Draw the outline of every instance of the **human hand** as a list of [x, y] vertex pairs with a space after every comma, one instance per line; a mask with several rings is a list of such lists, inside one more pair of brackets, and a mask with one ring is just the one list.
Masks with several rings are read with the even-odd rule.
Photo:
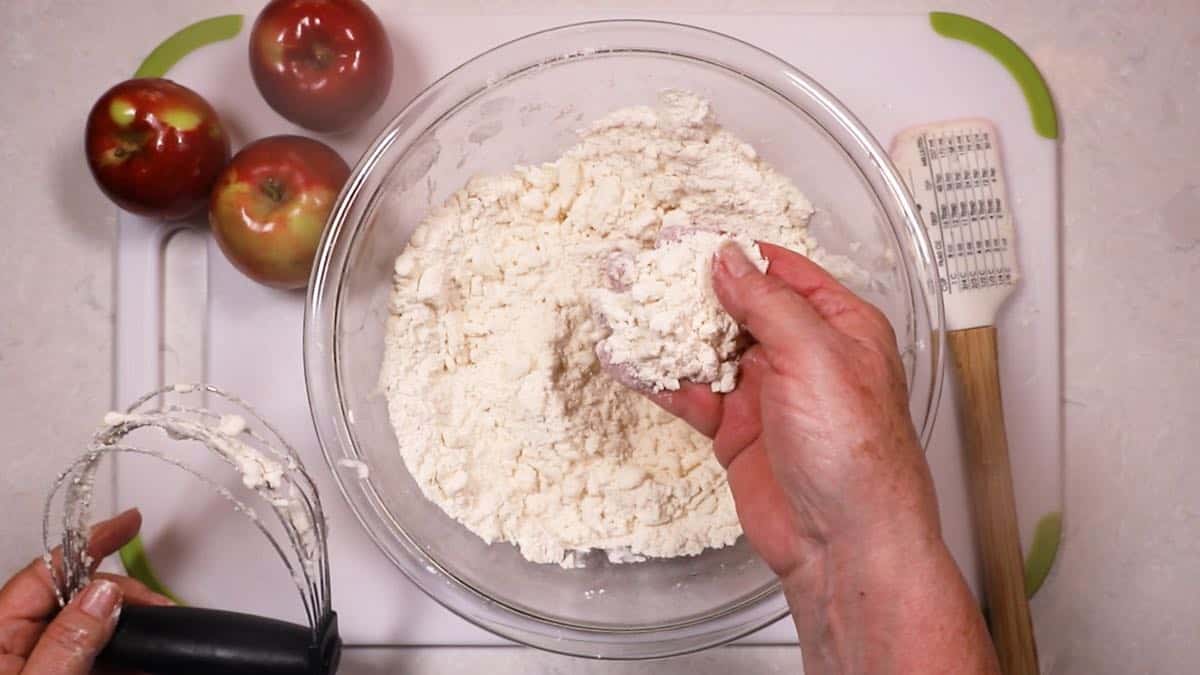
[[936, 498], [929, 469], [908, 413], [905, 375], [892, 328], [881, 312], [849, 291], [816, 264], [783, 248], [759, 243], [770, 264], [764, 275], [734, 246], [726, 245], [713, 260], [713, 286], [723, 306], [757, 341], [742, 357], [736, 390], [719, 396], [706, 385], [690, 383], [673, 392], [648, 393], [651, 399], [713, 439], [714, 454], [725, 468], [740, 520], [748, 540], [780, 578], [797, 628], [807, 673], [992, 673], [999, 671], [978, 607], [940, 536]]
[[[11, 578], [0, 590], [0, 675], [81, 675], [93, 672], [94, 661], [113, 633], [121, 608], [124, 604], [169, 605], [174, 603], [134, 579], [111, 574], [92, 574], [92, 581], [60, 611], [47, 567], [40, 556]], [[141, 516], [135, 508], [94, 526], [89, 538], [88, 553], [96, 561], [92, 568], [135, 536], [140, 528]], [[52, 563], [61, 570], [61, 552], [55, 550]]]
[[[736, 246], [723, 246], [713, 264], [713, 285], [722, 305], [758, 342], [743, 355], [737, 389], [724, 396], [716, 395], [705, 385], [689, 384], [675, 392], [652, 393], [650, 398], [714, 439], [714, 452], [726, 471], [746, 537], [782, 579], [803, 582], [810, 564], [824, 559], [828, 549], [846, 543], [869, 542], [878, 547], [902, 532], [905, 537], [938, 537], [936, 502], [929, 470], [908, 413], [905, 376], [891, 326], [883, 313], [859, 298], [809, 259], [773, 245], [759, 244], [770, 265], [766, 274], [759, 272]], [[858, 552], [843, 546], [836, 552], [852, 556]]]
[[905, 373], [888, 319], [807, 258], [772, 245], [759, 244], [771, 265], [763, 275], [736, 246], [724, 246], [713, 261], [713, 286], [723, 306], [758, 342], [743, 355], [737, 390], [721, 396], [699, 383], [649, 397], [713, 439], [713, 451], [725, 469], [745, 536], [781, 580], [802, 647], [805, 673], [996, 674], [999, 669], [978, 606], [941, 538], [934, 484], [908, 413]]

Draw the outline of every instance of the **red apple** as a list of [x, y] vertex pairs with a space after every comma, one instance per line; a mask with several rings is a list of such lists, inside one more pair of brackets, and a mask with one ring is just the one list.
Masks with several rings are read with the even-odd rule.
[[200, 211], [208, 201], [210, 189], [229, 156], [229, 140], [214, 109], [197, 93], [170, 80], [149, 78], [129, 80], [112, 87], [96, 102], [88, 116], [85, 139], [86, 158], [92, 173], [102, 191], [122, 208], [135, 213], [172, 220], [186, 217]]
[[363, 121], [378, 109], [388, 93], [392, 78], [392, 51], [382, 24], [370, 8], [360, 0], [272, 0], [260, 13], [251, 32], [249, 50], [251, 70], [259, 90], [270, 106], [287, 119], [303, 127], [320, 132], [344, 131]]
[[278, 288], [301, 288], [306, 285], [317, 247], [334, 201], [349, 175], [349, 167], [333, 149], [315, 140], [299, 136], [281, 135], [261, 139], [246, 146], [236, 154], [219, 177], [212, 193], [210, 205], [210, 224], [220, 248], [238, 269], [256, 281]]

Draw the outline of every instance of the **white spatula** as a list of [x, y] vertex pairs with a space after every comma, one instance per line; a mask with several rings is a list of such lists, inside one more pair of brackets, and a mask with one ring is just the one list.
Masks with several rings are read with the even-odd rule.
[[972, 119], [918, 126], [901, 133], [893, 144], [892, 155], [922, 212], [939, 267], [946, 318], [948, 342], [960, 384], [964, 444], [975, 527], [983, 565], [985, 601], [989, 609], [990, 626], [1003, 671], [1008, 675], [1038, 675], [1038, 662], [1024, 583], [1023, 562], [1002, 407], [995, 322], [997, 311], [1013, 289], [1017, 277], [1011, 217], [995, 127], [986, 120]]

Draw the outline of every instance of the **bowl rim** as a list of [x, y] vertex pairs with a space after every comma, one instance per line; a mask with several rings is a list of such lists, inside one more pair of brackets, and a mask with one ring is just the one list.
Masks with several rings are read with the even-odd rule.
[[[842, 140], [831, 136], [868, 183], [877, 200], [889, 196], [915, 244], [917, 261], [909, 261], [904, 247], [899, 247], [905, 264], [900, 266], [911, 290], [910, 267], [918, 266], [933, 278], [923, 295], [930, 325], [931, 381], [922, 428], [918, 430], [922, 447], [928, 447], [941, 395], [944, 364], [944, 312], [932, 247], [911, 195], [890, 159], [868, 129], [831, 93], [791, 63], [746, 41], [710, 29], [682, 23], [649, 19], [604, 19], [563, 24], [529, 33], [481, 52], [433, 81], [392, 117], [356, 163], [332, 209], [316, 255], [307, 290], [303, 329], [305, 383], [311, 416], [322, 454], [340, 492], [374, 544], [423, 592], [456, 615], [488, 631], [523, 644], [568, 655], [616, 659], [658, 658], [693, 652], [740, 638], [784, 617], [789, 612], [778, 580], [716, 615], [660, 628], [628, 630], [594, 629], [552, 621], [495, 600], [445, 569], [400, 527], [386, 528], [391, 518], [370, 481], [346, 481], [336, 467], [339, 458], [361, 459], [350, 427], [342, 388], [336, 341], [347, 256], [361, 220], [351, 215], [370, 216], [381, 192], [362, 194], [371, 174], [396, 141], [407, 120], [423, 110], [423, 103], [469, 68], [517, 46], [566, 34], [601, 31], [660, 30], [706, 39], [740, 51], [739, 57], [760, 59], [783, 72], [791, 84], [833, 117], [882, 179], [886, 194], [881, 196], [862, 162], [849, 152]], [[540, 63], [546, 65], [622, 52], [657, 52], [722, 68], [761, 86], [808, 114], [796, 100], [802, 96], [772, 87], [755, 74], [728, 66], [726, 53], [720, 58], [659, 48], [644, 42], [641, 47], [600, 47], [551, 56]], [[488, 90], [494, 84], [522, 75], [527, 68], [518, 68], [483, 83], [481, 87], [440, 112], [434, 123]], [[401, 560], [385, 539], [388, 534], [399, 541], [412, 560]], [[432, 584], [420, 573], [436, 570], [438, 580], [453, 580], [456, 584]], [[378, 522], [370, 522], [364, 510], [369, 510]], [[622, 41], [645, 40], [642, 35]], [[880, 203], [891, 221], [891, 211]], [[747, 614], [739, 622], [729, 620]]]

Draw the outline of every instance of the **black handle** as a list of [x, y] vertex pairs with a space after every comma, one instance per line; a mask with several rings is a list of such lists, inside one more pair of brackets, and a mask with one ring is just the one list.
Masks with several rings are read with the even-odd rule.
[[152, 673], [169, 673], [173, 675], [211, 675], [215, 673], [234, 675], [329, 675], [336, 671], [340, 658], [341, 642], [337, 629], [336, 614], [331, 613], [322, 624], [316, 641], [309, 627], [254, 615], [203, 608], [128, 606], [123, 608], [114, 634], [100, 658], [107, 664]]

